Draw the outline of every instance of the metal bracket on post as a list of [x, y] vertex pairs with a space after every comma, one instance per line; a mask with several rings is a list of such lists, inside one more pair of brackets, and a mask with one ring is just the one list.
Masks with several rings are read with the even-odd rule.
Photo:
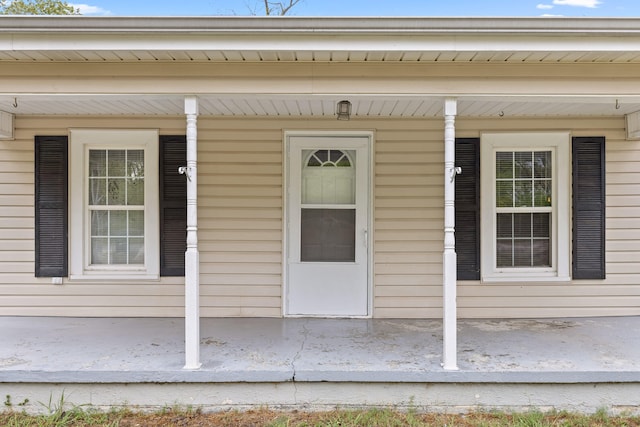
[[189, 167], [185, 166], [178, 168], [178, 173], [182, 175], [186, 175], [188, 181], [191, 181], [191, 172]]
[[455, 167], [450, 169], [450, 182], [454, 182], [455, 180], [456, 175], [458, 175], [462, 173], [462, 168], [460, 167]]

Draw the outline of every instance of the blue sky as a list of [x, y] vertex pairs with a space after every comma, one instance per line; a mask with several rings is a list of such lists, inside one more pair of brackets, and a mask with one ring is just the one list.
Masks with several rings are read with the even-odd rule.
[[[294, 16], [556, 16], [579, 17], [640, 17], [640, 0], [403, 0], [303, 0], [287, 15]], [[67, 0], [79, 8], [84, 15], [141, 16], [192, 16], [215, 15], [262, 15], [264, 7], [262, 0], [157, 0], [151, 1], [125, 0]], [[287, 3], [289, 0], [275, 0]]]

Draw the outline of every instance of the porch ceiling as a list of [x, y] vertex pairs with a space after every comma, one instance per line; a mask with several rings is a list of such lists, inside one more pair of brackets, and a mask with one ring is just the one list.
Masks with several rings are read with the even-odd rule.
[[[365, 96], [333, 95], [313, 96], [305, 95], [295, 96], [199, 95], [200, 116], [242, 117], [335, 117], [335, 104], [342, 99], [348, 99], [353, 103], [352, 118], [382, 117], [399, 118], [419, 118], [442, 117], [444, 100], [443, 96]], [[0, 95], [0, 110], [18, 115], [111, 115], [115, 116], [132, 115], [163, 116], [168, 115], [184, 115], [184, 97], [180, 95], [152, 95], [132, 94], [123, 95]], [[640, 110], [640, 97], [551, 97], [494, 96], [490, 97], [459, 97], [457, 114], [461, 117], [542, 117], [565, 116], [620, 116]]]

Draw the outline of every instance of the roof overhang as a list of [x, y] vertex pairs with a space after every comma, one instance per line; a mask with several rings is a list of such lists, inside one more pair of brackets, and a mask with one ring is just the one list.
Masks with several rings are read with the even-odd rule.
[[[0, 16], [0, 64], [125, 64], [156, 63], [190, 64], [278, 64], [301, 63], [343, 64], [404, 64], [487, 65], [494, 67], [539, 64], [546, 67], [573, 66], [627, 67], [625, 81], [619, 80], [615, 90], [580, 95], [576, 93], [488, 93], [484, 96], [465, 93], [396, 92], [392, 89], [373, 94], [349, 93], [339, 90], [261, 93], [226, 93], [211, 91], [199, 93], [201, 114], [216, 116], [334, 117], [336, 101], [347, 98], [354, 104], [354, 117], [435, 117], [441, 115], [445, 96], [459, 97], [459, 116], [480, 117], [621, 116], [640, 110], [640, 93], [627, 90], [640, 63], [640, 18], [358, 18], [323, 17], [317, 18], [283, 17], [96, 17], [70, 16]], [[190, 93], [104, 93], [92, 90], [85, 92], [0, 92], [0, 110], [19, 115], [61, 114], [130, 115], [179, 115], [183, 113], [183, 96]]]
[[257, 17], [93, 17], [71, 16], [1, 16], [0, 21], [0, 60], [23, 61], [43, 60], [90, 61], [368, 61], [529, 62], [640, 62], [640, 18], [632, 18], [343, 18]]

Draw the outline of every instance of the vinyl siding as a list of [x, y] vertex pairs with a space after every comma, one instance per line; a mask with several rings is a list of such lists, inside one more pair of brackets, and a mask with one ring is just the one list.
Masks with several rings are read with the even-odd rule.
[[[441, 317], [442, 296], [443, 197], [443, 119], [417, 120], [369, 119], [338, 122], [333, 119], [224, 119], [200, 117], [198, 121], [199, 244], [201, 267], [201, 316], [277, 317], [282, 315], [283, 249], [283, 130], [374, 130], [373, 224], [374, 266], [373, 313], [375, 317]], [[16, 141], [0, 141], [0, 313], [6, 315], [131, 316], [183, 316], [183, 277], [166, 277], [151, 283], [96, 282], [92, 283], [67, 282], [62, 286], [52, 285], [50, 279], [34, 278], [33, 181], [33, 136], [66, 134], [68, 128], [159, 128], [161, 134], [185, 134], [185, 118], [101, 117], [46, 117], [17, 117]], [[487, 283], [460, 281], [458, 287], [459, 317], [535, 317], [629, 315], [640, 315], [640, 141], [625, 141], [623, 118], [549, 119], [458, 119], [456, 124], [458, 137], [478, 137], [481, 131], [571, 130], [574, 136], [606, 136], [607, 167], [607, 279], [603, 281], [576, 281], [569, 283]]]

